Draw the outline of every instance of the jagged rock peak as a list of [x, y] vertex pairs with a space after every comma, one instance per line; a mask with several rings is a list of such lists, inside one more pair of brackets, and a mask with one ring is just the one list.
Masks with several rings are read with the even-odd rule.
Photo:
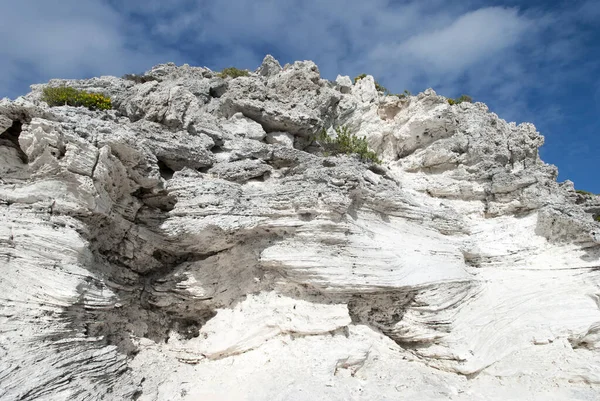
[[260, 67], [256, 71], [259, 75], [269, 77], [277, 74], [283, 70], [279, 62], [271, 55], [266, 55]]
[[[544, 140], [532, 124], [507, 123], [481, 103], [450, 104], [431, 89], [413, 96], [391, 96], [378, 91], [372, 75], [354, 82], [340, 75], [334, 83], [322, 78], [314, 62], [302, 61], [282, 66], [268, 55], [256, 72], [229, 76], [201, 67], [161, 64], [138, 76], [49, 81], [16, 100], [0, 100], [0, 294], [0, 399], [211, 400], [397, 400], [579, 400], [600, 398], [600, 222], [600, 197], [575, 191], [571, 182], [556, 183], [557, 169], [541, 161], [538, 151]], [[111, 97], [113, 109], [101, 111], [69, 106], [50, 107], [42, 98], [43, 88], [63, 85]], [[324, 130], [333, 137], [342, 132], [363, 136], [382, 164], [364, 162], [356, 155], [328, 155], [314, 135]]]

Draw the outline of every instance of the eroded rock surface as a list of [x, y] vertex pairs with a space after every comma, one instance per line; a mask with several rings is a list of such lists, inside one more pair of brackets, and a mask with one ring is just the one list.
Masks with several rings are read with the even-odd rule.
[[[481, 103], [452, 105], [432, 90], [404, 98], [379, 94], [370, 75], [354, 84], [345, 76], [332, 83], [321, 78], [316, 64], [306, 61], [284, 66], [269, 56], [250, 77], [221, 78], [207, 68], [161, 64], [134, 80], [106, 77], [77, 81], [50, 81], [112, 96], [115, 111], [94, 111], [66, 106], [50, 108], [39, 99], [44, 85], [32, 85], [32, 92], [16, 101], [0, 100], [0, 399], [5, 400], [315, 400], [518, 400], [594, 400], [600, 398], [600, 222], [600, 197], [576, 193], [571, 182], [556, 183], [557, 169], [542, 162], [537, 153], [544, 140], [532, 124], [506, 123]], [[351, 156], [323, 157], [310, 136], [344, 124], [367, 139], [383, 160], [382, 166], [368, 165]]]

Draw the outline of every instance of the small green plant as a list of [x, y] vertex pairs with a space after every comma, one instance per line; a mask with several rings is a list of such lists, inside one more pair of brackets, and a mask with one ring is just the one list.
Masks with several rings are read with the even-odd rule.
[[582, 190], [575, 190], [575, 192], [581, 195], [593, 196], [594, 194], [588, 191]]
[[594, 219], [596, 222], [600, 222], [600, 213], [599, 215], [595, 215], [594, 218]]
[[108, 110], [112, 108], [111, 99], [103, 94], [96, 93], [92, 93], [65, 86], [59, 87], [47, 87], [43, 89], [42, 100], [46, 102], [50, 107], [67, 105], [77, 107], [84, 106], [91, 110]]
[[459, 98], [454, 99], [450, 98], [447, 99], [447, 100], [450, 105], [459, 104], [465, 102], [471, 103], [472, 102], [472, 98], [470, 96], [462, 94]]
[[324, 154], [328, 155], [349, 154], [356, 154], [360, 156], [361, 160], [378, 164], [382, 162], [377, 156], [377, 154], [369, 149], [366, 137], [359, 137], [354, 134], [352, 134], [347, 126], [343, 126], [335, 128], [336, 136], [335, 138], [329, 136], [324, 128], [321, 131], [316, 138], [319, 143], [325, 150]]
[[360, 80], [364, 78], [366, 78], [367, 74], [363, 74], [365, 73], [361, 74], [354, 78], [354, 82], [355, 84]]
[[229, 67], [224, 69], [217, 75], [222, 78], [230, 77], [235, 78], [240, 77], [249, 76], [249, 71], [245, 70], [241, 70], [237, 68], [233, 67]]

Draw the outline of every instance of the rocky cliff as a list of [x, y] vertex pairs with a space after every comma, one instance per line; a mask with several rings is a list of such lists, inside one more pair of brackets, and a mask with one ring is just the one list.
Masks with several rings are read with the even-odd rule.
[[[284, 67], [268, 55], [261, 66], [247, 77], [223, 78], [207, 68], [161, 64], [135, 79], [103, 77], [86, 80], [48, 82], [111, 96], [114, 110], [96, 111], [68, 106], [50, 107], [40, 98], [44, 85], [32, 85], [32, 92], [16, 100], [0, 100], [0, 399], [5, 400], [520, 400], [597, 400], [600, 396], [600, 222], [600, 198], [576, 193], [571, 182], [556, 183], [557, 169], [541, 161], [537, 152], [544, 139], [531, 124], [506, 123], [481, 103], [452, 105], [432, 90], [408, 97], [383, 96], [370, 75], [353, 84], [347, 76], [333, 82], [322, 79], [315, 64], [305, 60]], [[382, 160], [381, 166], [363, 162], [354, 156], [326, 156], [312, 139], [324, 127], [331, 134], [342, 125], [365, 137]]]

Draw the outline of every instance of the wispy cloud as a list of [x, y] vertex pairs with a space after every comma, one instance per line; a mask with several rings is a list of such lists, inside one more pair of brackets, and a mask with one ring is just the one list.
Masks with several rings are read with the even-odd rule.
[[584, 20], [594, 24], [597, 24], [600, 17], [600, 3], [596, 0], [587, 0], [582, 3], [580, 7], [576, 11], [580, 17]]
[[66, 0], [55, 2], [28, 0], [13, 1], [7, 0], [0, 0], [0, 34], [4, 39], [0, 44], [0, 95], [13, 94], [17, 88], [22, 89], [24, 81], [30, 84], [56, 77], [74, 78], [104, 74], [119, 74], [142, 67], [147, 68], [152, 61], [158, 62], [164, 55], [171, 56], [168, 52], [159, 57], [153, 56], [149, 49], [136, 48], [136, 39], [129, 38], [126, 33], [127, 20], [112, 8], [100, 1], [92, 0], [88, 1]]
[[461, 16], [447, 26], [439, 28], [431, 32], [423, 32], [409, 38], [395, 45], [381, 44], [371, 53], [371, 57], [378, 59], [385, 59], [391, 53], [401, 55], [404, 62], [409, 59], [411, 64], [425, 69], [435, 74], [460, 74], [466, 71], [471, 66], [514, 46], [532, 27], [532, 22], [519, 14], [516, 9], [508, 9], [497, 7], [492, 7], [469, 12]]

